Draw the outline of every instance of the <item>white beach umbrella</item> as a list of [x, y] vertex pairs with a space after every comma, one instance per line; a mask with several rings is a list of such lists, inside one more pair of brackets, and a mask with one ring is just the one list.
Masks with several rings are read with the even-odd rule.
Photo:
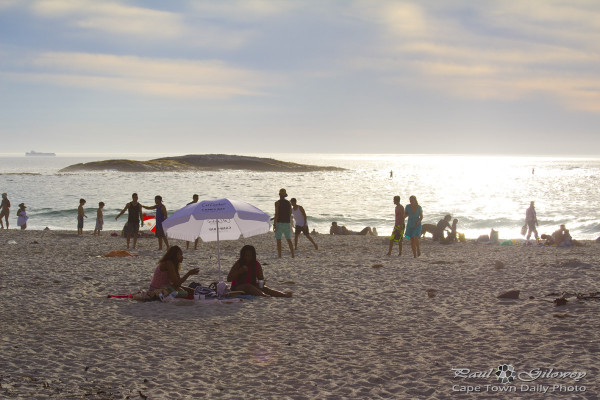
[[176, 211], [163, 222], [163, 228], [166, 235], [170, 238], [192, 241], [200, 237], [204, 242], [217, 241], [219, 283], [222, 282], [220, 255], [220, 240], [237, 240], [240, 236], [247, 237], [270, 232], [270, 216], [253, 205], [238, 200], [222, 199], [207, 200], [196, 203], [192, 203]]

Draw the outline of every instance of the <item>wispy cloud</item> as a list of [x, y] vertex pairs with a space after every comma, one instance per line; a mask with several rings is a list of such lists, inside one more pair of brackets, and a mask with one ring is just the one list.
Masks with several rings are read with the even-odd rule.
[[66, 26], [84, 32], [91, 32], [96, 40], [116, 39], [124, 44], [128, 43], [145, 44], [152, 47], [169, 44], [174, 47], [208, 48], [226, 50], [237, 50], [253, 37], [253, 31], [246, 27], [222, 27], [219, 22], [229, 17], [226, 11], [256, 10], [250, 14], [263, 14], [268, 12], [267, 2], [261, 7], [261, 2], [243, 2], [236, 8], [230, 3], [220, 6], [209, 3], [203, 8], [196, 2], [178, 2], [179, 10], [166, 11], [122, 4], [116, 1], [76, 0], [33, 0], [28, 7], [37, 18], [60, 20]]
[[262, 0], [232, 0], [224, 1], [203, 0], [199, 1], [194, 1], [190, 2], [190, 7], [206, 17], [218, 17], [237, 20], [242, 20], [246, 21], [273, 17], [288, 14], [302, 7], [301, 2]]
[[176, 13], [150, 9], [146, 8], [129, 6], [109, 1], [71, 0], [40, 0], [32, 3], [31, 8], [33, 12], [39, 16], [49, 18], [66, 18], [70, 24], [78, 28], [95, 30], [116, 35], [128, 35], [141, 36], [154, 39], [180, 37], [184, 31], [184, 26], [180, 15]]
[[[454, 11], [456, 18], [450, 19], [437, 3], [428, 2], [404, 4], [392, 2], [388, 6], [376, 9], [368, 8], [365, 16], [382, 27], [381, 41], [378, 51], [368, 57], [361, 57], [354, 62], [357, 67], [377, 70], [386, 81], [425, 87], [448, 95], [465, 98], [510, 100], [540, 95], [549, 96], [569, 108], [596, 112], [600, 112], [600, 43], [600, 5], [596, 6], [589, 2], [533, 1], [524, 2], [518, 1], [488, 2], [466, 3], [468, 11], [461, 15]], [[364, 2], [357, 5], [364, 11]]]
[[[197, 61], [166, 59], [155, 59], [127, 56], [79, 53], [66, 53], [48, 52], [30, 57], [27, 68], [32, 72], [11, 72], [4, 75], [13, 79], [56, 85], [61, 85], [87, 89], [179, 98], [228, 98], [236, 96], [265, 95], [266, 80], [261, 73], [232, 67], [220, 61]], [[275, 81], [270, 79], [269, 85]]]

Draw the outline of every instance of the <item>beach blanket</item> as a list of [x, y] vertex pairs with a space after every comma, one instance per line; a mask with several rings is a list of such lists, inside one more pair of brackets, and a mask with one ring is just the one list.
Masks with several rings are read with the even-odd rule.
[[[142, 289], [134, 294], [111, 294], [107, 295], [107, 298], [123, 299], [131, 299], [139, 301], [153, 301], [160, 300], [161, 293], [165, 299], [170, 293], [170, 289], [164, 288], [166, 289], [148, 290]], [[230, 292], [228, 297], [218, 298], [216, 294], [212, 289], [198, 285], [195, 289], [195, 293], [204, 295], [206, 300], [229, 300], [233, 298], [244, 299], [253, 299], [254, 296], [244, 294], [244, 292], [236, 291]], [[194, 300], [194, 296], [179, 296], [175, 299]]]
[[[255, 298], [255, 296], [241, 294], [234, 297], [218, 298], [208, 298], [204, 300], [200, 300], [199, 302], [205, 304], [216, 304], [221, 303], [226, 304], [230, 304], [247, 300], [251, 300]], [[129, 294], [123, 295], [108, 295], [107, 298], [124, 299], [132, 299], [140, 301], [151, 301], [158, 300], [158, 297], [152, 298], [143, 298], [139, 295]], [[181, 300], [194, 300], [194, 296], [188, 296], [184, 297], [177, 297], [174, 302]], [[193, 303], [187, 303], [190, 305]]]
[[103, 255], [103, 257], [131, 257], [138, 256], [137, 254], [133, 254], [125, 250], [113, 250]]

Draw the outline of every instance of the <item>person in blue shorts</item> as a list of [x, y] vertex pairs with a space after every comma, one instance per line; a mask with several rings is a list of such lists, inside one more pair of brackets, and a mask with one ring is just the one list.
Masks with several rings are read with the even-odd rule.
[[406, 205], [404, 217], [408, 217], [405, 230], [405, 237], [410, 239], [412, 252], [415, 259], [421, 255], [419, 239], [421, 234], [422, 228], [421, 222], [423, 218], [422, 209], [418, 203], [416, 198], [414, 195], [409, 197], [410, 204]]
[[293, 244], [291, 240], [291, 223], [292, 207], [290, 202], [285, 199], [287, 196], [286, 189], [282, 188], [279, 192], [280, 199], [275, 202], [275, 207], [274, 228], [277, 247], [278, 257], [281, 258], [282, 247], [281, 243], [281, 239], [284, 235], [288, 243], [292, 258], [294, 258], [294, 253]]

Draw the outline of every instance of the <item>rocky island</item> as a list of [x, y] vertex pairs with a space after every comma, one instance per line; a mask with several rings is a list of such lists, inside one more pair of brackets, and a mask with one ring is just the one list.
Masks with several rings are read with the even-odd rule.
[[345, 169], [337, 167], [300, 164], [267, 158], [234, 155], [214, 154], [207, 155], [191, 155], [167, 157], [144, 161], [140, 161], [121, 159], [108, 160], [74, 164], [60, 170], [60, 172], [103, 171], [109, 170], [121, 172], [165, 172], [201, 170], [206, 171], [222, 170], [226, 169], [235, 170], [245, 170], [267, 172], [303, 172], [326, 171], [339, 171]]

